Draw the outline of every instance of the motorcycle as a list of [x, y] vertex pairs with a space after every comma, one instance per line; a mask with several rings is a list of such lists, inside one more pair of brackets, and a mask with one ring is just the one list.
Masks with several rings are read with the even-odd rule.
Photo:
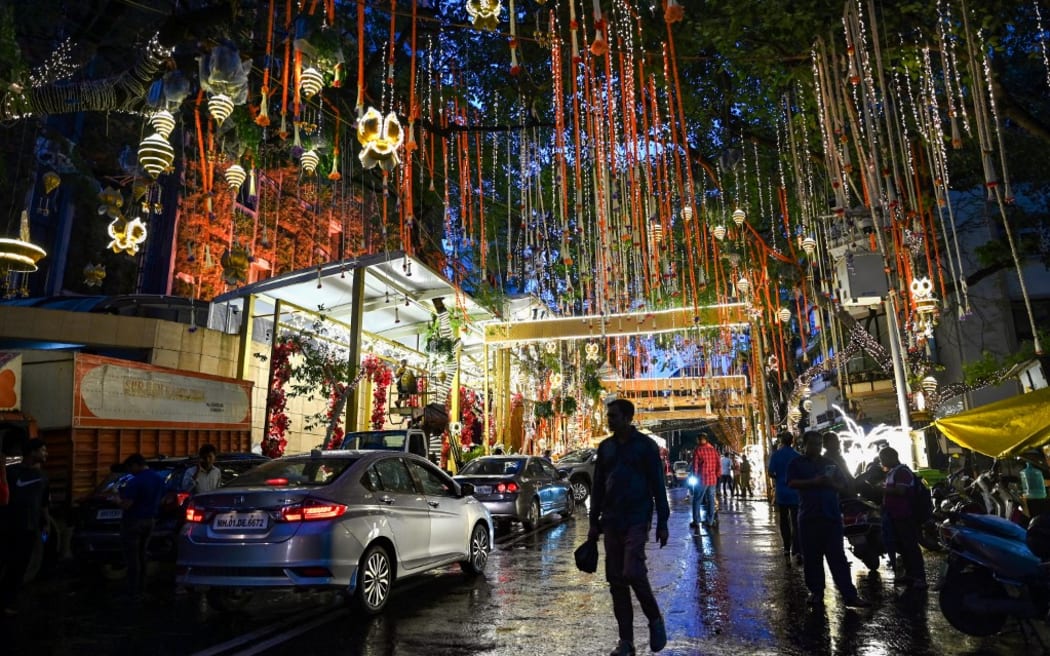
[[844, 531], [845, 536], [850, 545], [850, 550], [868, 569], [873, 571], [878, 569], [881, 557], [885, 552], [882, 535], [882, 524], [880, 508], [869, 501], [859, 497], [848, 497], [840, 500]]
[[1041, 540], [1032, 540], [1037, 534], [1034, 521], [1031, 537], [1026, 529], [1004, 518], [989, 514], [952, 513], [940, 528], [942, 541], [949, 553], [939, 592], [939, 603], [942, 614], [954, 628], [969, 635], [983, 637], [1000, 632], [1008, 619], [1014, 617], [1023, 622], [1046, 617], [1050, 606], [1050, 573], [1040, 558], [1050, 557], [1050, 552], [1045, 547], [1045, 529], [1040, 528]]

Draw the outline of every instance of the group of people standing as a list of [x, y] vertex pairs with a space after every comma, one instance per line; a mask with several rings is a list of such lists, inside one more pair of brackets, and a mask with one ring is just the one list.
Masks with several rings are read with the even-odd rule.
[[[802, 437], [803, 452], [799, 453], [793, 446], [793, 437], [789, 432], [779, 435], [779, 445], [769, 461], [768, 474], [775, 482], [775, 501], [785, 560], [802, 564], [811, 605], [823, 605], [825, 582], [823, 563], [827, 562], [834, 583], [847, 606], [864, 607], [871, 604], [860, 597], [853, 583], [845, 553], [842, 515], [839, 504], [840, 494], [854, 494], [855, 483], [840, 452], [838, 438], [832, 432], [825, 435], [809, 430]], [[899, 453], [887, 446], [879, 452], [879, 464], [886, 473], [883, 506], [883, 523], [892, 532], [894, 549], [902, 555], [904, 574], [896, 582], [920, 591], [927, 587], [924, 561], [918, 541], [919, 528], [913, 518], [908, 495], [914, 494], [915, 473], [899, 461]]]
[[745, 453], [738, 459], [736, 455], [730, 453], [720, 454], [709, 441], [706, 435], [701, 432], [698, 445], [693, 452], [691, 470], [697, 481], [690, 492], [692, 503], [692, 520], [689, 527], [696, 533], [701, 525], [710, 528], [717, 528], [716, 491], [724, 499], [735, 496], [748, 497], [753, 495], [751, 476], [752, 465]]

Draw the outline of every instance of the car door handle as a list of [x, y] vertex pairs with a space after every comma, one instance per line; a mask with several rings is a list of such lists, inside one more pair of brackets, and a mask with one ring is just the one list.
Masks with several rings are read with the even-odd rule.
[[439, 507], [440, 503], [437, 501], [428, 500], [428, 502], [427, 502], [430, 507], [435, 508]]
[[384, 503], [388, 505], [389, 505], [393, 504], [395, 500], [393, 497], [386, 495], [383, 496], [379, 498], [379, 500]]

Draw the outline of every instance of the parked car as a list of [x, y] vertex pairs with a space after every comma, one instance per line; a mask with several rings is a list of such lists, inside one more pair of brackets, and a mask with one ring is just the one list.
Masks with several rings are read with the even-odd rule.
[[[79, 501], [74, 512], [75, 521], [71, 547], [76, 558], [105, 565], [109, 571], [122, 569], [124, 562], [120, 533], [120, 527], [123, 511], [113, 500], [131, 477], [120, 465], [116, 465], [90, 496]], [[182, 508], [190, 494], [181, 490], [182, 477], [187, 469], [198, 463], [195, 457], [147, 458], [147, 466], [165, 477], [166, 492], [147, 549], [150, 557], [169, 560], [175, 558], [175, 538], [182, 521]], [[256, 465], [270, 460], [265, 456], [249, 453], [224, 453], [217, 455], [215, 466], [221, 471], [221, 482], [225, 484]]]
[[558, 471], [566, 474], [572, 487], [577, 505], [584, 503], [589, 496], [593, 480], [594, 467], [596, 460], [596, 450], [592, 448], [584, 448], [564, 454], [557, 464]]
[[527, 531], [535, 528], [543, 518], [557, 512], [567, 518], [575, 511], [576, 503], [572, 488], [566, 475], [557, 471], [552, 464], [543, 458], [530, 456], [514, 455], [510, 456], [482, 456], [469, 461], [454, 479], [461, 483], [473, 484], [474, 496], [486, 506], [495, 521], [502, 524], [518, 520]]
[[673, 470], [674, 484], [678, 486], [685, 486], [690, 470], [689, 462], [682, 460], [673, 463], [672, 470]]
[[210, 601], [222, 609], [233, 609], [246, 603], [253, 592], [263, 589], [341, 589], [365, 614], [379, 613], [388, 601], [392, 585], [401, 579], [456, 562], [468, 576], [484, 571], [492, 543], [492, 519], [484, 505], [474, 498], [472, 485], [458, 483], [425, 458], [404, 452], [380, 450], [367, 451], [315, 450], [308, 454], [278, 458], [251, 470], [217, 491], [195, 495], [185, 509], [186, 523], [179, 533], [176, 581], [192, 589], [207, 590]]

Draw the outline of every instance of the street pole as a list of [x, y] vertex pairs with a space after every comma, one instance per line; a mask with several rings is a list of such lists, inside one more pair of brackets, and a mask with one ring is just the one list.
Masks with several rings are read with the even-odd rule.
[[[889, 340], [890, 342], [892, 362], [901, 428], [905, 435], [910, 436], [910, 423], [907, 396], [907, 383], [905, 373], [905, 365], [903, 358], [894, 300], [895, 292], [890, 290], [884, 302]], [[914, 463], [914, 446], [913, 448], [912, 460]]]

